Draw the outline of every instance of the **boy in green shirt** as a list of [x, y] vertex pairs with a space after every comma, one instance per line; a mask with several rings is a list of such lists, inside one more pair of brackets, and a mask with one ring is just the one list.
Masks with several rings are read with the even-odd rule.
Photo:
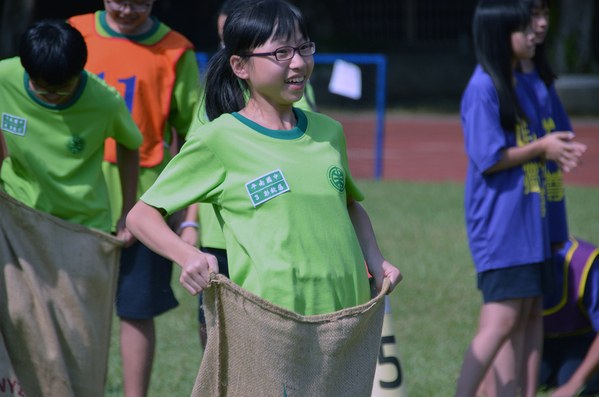
[[132, 238], [124, 228], [124, 218], [136, 199], [138, 149], [143, 139], [119, 94], [94, 75], [83, 70], [87, 55], [86, 45], [78, 31], [63, 22], [48, 21], [31, 25], [20, 39], [20, 58], [12, 58], [0, 62], [0, 110], [2, 114], [2, 134], [4, 142], [2, 146], [0, 180], [2, 190], [27, 205], [63, 219], [109, 233], [111, 229], [111, 218], [107, 187], [102, 172], [102, 159], [105, 138], [112, 137], [118, 142], [119, 167], [124, 179], [123, 199], [124, 205], [118, 224], [118, 236], [128, 241]]

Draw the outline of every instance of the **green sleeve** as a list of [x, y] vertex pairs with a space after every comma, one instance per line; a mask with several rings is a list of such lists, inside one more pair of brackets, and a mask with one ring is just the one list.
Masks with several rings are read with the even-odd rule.
[[198, 107], [200, 83], [198, 64], [193, 50], [187, 50], [180, 58], [176, 66], [176, 77], [172, 94], [169, 118], [169, 124], [175, 128], [180, 135], [184, 137], [187, 134]]
[[208, 145], [198, 134], [193, 134], [190, 139], [184, 145], [179, 154], [172, 159], [155, 182], [141, 198], [146, 204], [163, 209], [170, 214], [197, 202], [219, 203], [223, 192], [226, 175], [226, 170], [221, 162]]

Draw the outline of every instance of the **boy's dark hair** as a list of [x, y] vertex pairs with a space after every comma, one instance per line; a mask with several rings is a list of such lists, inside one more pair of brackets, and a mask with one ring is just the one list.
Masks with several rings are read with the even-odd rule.
[[517, 31], [521, 31], [530, 23], [531, 13], [530, 8], [525, 6], [520, 0], [481, 0], [476, 8], [473, 21], [473, 36], [477, 59], [481, 66], [490, 76], [497, 92], [499, 101], [501, 126], [506, 130], [513, 131], [518, 121], [528, 119], [519, 102], [513, 86], [511, 34]]
[[230, 65], [230, 59], [232, 55], [242, 55], [266, 43], [269, 39], [286, 41], [293, 37], [298, 30], [304, 39], [308, 40], [307, 29], [301, 12], [295, 7], [281, 0], [237, 0], [234, 7], [228, 15], [223, 32], [225, 48], [221, 49], [208, 63], [204, 77], [204, 96], [202, 100], [205, 102], [208, 119], [212, 120], [225, 113], [231, 113], [241, 110], [245, 105], [245, 93], [248, 87], [245, 81], [240, 81], [234, 73]]
[[19, 52], [21, 63], [28, 74], [34, 80], [41, 79], [50, 86], [59, 86], [65, 84], [74, 77], [78, 76], [83, 70], [87, 60], [87, 49], [85, 41], [78, 30], [62, 20], [43, 20], [29, 26], [20, 37]]

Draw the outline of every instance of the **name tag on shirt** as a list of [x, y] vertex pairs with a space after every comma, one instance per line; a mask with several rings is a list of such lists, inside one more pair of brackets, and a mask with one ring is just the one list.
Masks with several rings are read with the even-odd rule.
[[286, 180], [281, 170], [277, 169], [255, 179], [245, 184], [248, 193], [254, 207], [255, 207], [284, 193], [290, 190]]

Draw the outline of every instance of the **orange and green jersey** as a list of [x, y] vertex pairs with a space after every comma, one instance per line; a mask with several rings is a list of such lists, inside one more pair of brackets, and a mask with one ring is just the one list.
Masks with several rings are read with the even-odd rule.
[[[126, 36], [116, 32], [107, 25], [105, 11], [71, 17], [68, 22], [81, 32], [88, 47], [88, 58], [86, 69], [101, 77], [110, 85], [116, 88], [123, 97], [144, 138], [140, 151], [140, 170], [138, 190], [138, 198], [152, 185], [171, 158], [169, 147], [172, 136], [171, 127], [179, 134], [179, 139], [183, 140], [188, 131], [195, 113], [199, 94], [199, 71], [192, 43], [183, 36], [170, 28], [153, 17], [154, 25], [148, 32], [137, 36]], [[116, 162], [114, 141], [108, 140], [106, 145], [104, 170], [110, 193], [110, 198], [113, 209], [113, 229], [119, 216], [122, 205], [121, 185]]]
[[[151, 30], [139, 36], [125, 36], [114, 31], [107, 24], [104, 11], [99, 11], [93, 14], [86, 14], [70, 18], [68, 22], [82, 33], [88, 47], [88, 58], [86, 69], [99, 76], [121, 93], [135, 121], [144, 137], [144, 141], [140, 150], [140, 163], [142, 167], [151, 167], [162, 163], [165, 136], [170, 136], [170, 127], [174, 126], [178, 133], [185, 136], [191, 122], [193, 110], [197, 102], [199, 73], [193, 50], [193, 44], [182, 35], [156, 20]], [[108, 142], [105, 154], [106, 161], [116, 162], [115, 147], [113, 142]]]

